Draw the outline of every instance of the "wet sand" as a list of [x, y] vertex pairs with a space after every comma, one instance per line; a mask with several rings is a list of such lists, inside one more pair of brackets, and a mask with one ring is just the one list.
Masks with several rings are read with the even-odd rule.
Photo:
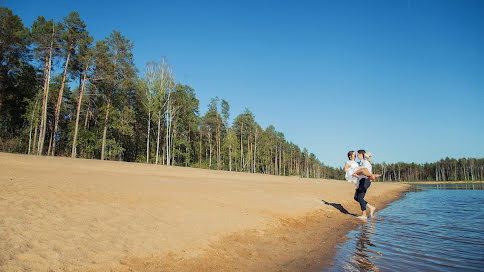
[[[343, 240], [346, 233], [362, 223], [350, 213], [359, 213], [359, 206], [353, 199], [354, 185], [344, 181], [312, 179], [241, 173], [107, 161], [31, 156], [0, 153], [0, 271], [302, 271], [317, 271], [328, 265], [336, 251], [334, 247]], [[380, 208], [399, 197], [407, 185], [391, 183], [373, 183], [367, 195], [367, 200]]]

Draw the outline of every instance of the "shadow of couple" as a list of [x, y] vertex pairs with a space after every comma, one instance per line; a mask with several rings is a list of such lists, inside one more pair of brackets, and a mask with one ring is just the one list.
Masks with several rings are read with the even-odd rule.
[[349, 211], [345, 209], [341, 204], [337, 203], [331, 203], [324, 200], [321, 201], [326, 205], [332, 206], [333, 207], [340, 211], [341, 213], [350, 215], [354, 216], [358, 216], [358, 215], [348, 212]]

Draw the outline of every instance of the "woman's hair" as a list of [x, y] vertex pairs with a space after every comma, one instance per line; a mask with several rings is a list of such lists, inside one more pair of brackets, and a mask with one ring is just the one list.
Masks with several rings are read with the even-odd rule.
[[352, 150], [353, 151], [349, 151], [347, 155], [349, 157], [347, 158], [351, 160], [351, 155], [356, 152]]

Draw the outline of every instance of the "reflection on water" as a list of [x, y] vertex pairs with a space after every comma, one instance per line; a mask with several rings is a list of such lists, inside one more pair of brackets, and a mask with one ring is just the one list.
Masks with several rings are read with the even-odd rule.
[[376, 249], [375, 245], [371, 241], [371, 236], [375, 233], [373, 232], [374, 226], [374, 222], [372, 219], [368, 224], [362, 225], [361, 229], [356, 235], [355, 239], [356, 243], [355, 248], [355, 254], [351, 258], [348, 263], [346, 263], [344, 269], [350, 271], [356, 269], [366, 271], [380, 271], [378, 267], [375, 264], [374, 260], [377, 260], [383, 254], [373, 249]]
[[482, 239], [484, 235], [484, 204], [484, 184], [440, 184], [436, 185], [418, 184], [412, 187], [403, 199], [395, 202], [387, 208], [377, 213], [378, 218], [371, 219], [357, 229], [349, 233], [347, 242], [339, 245], [339, 250], [329, 271], [481, 271], [484, 264], [484, 243]]

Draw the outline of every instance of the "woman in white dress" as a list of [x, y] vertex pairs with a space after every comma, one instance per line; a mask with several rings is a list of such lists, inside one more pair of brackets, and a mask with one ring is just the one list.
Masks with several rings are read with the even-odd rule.
[[[345, 178], [348, 182], [352, 182], [356, 184], [357, 184], [358, 181], [358, 179], [354, 174], [359, 168], [359, 166], [357, 162], [355, 160], [356, 156], [356, 152], [354, 151], [349, 151], [347, 155], [349, 160], [345, 163], [344, 171], [345, 173]], [[357, 185], [355, 186], [358, 187]]]

